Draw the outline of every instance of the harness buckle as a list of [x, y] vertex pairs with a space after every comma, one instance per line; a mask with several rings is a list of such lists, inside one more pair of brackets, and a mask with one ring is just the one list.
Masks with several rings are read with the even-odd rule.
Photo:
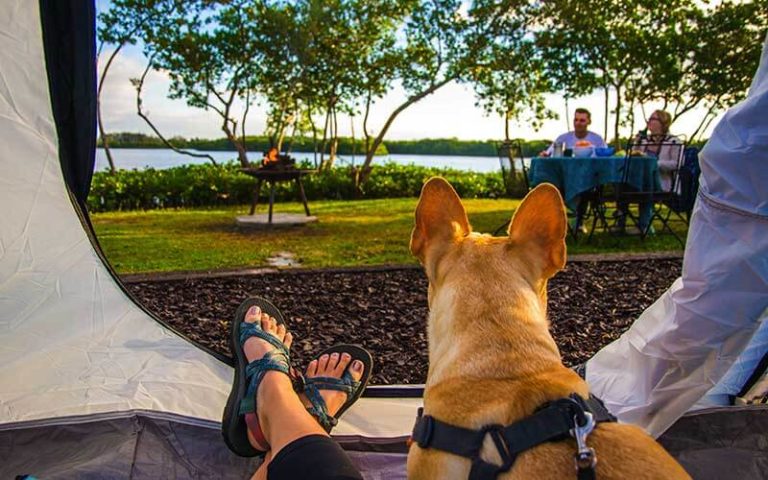
[[577, 452], [574, 457], [577, 471], [581, 471], [587, 469], [593, 469], [597, 461], [595, 452], [593, 448], [588, 447], [587, 442], [587, 437], [595, 429], [595, 423], [593, 414], [586, 411], [583, 413], [585, 421], [583, 425], [579, 425], [579, 420], [578, 415], [574, 415], [574, 428], [570, 430], [570, 435], [576, 440], [577, 446]]

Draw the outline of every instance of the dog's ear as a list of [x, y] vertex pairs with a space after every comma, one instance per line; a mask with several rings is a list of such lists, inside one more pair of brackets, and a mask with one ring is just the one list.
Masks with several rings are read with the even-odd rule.
[[543, 248], [545, 257], [544, 273], [548, 278], [564, 267], [566, 259], [566, 248], [565, 241], [567, 226], [566, 214], [562, 198], [559, 192], [553, 185], [546, 183], [538, 186], [528, 193], [515, 213], [509, 227], [508, 232], [510, 240], [515, 243], [533, 243]]
[[465, 210], [458, 195], [451, 185], [445, 179], [438, 177], [433, 177], [424, 184], [415, 213], [415, 225], [411, 236], [410, 249], [414, 256], [424, 263], [427, 248], [432, 245], [446, 244], [469, 234], [471, 230]]

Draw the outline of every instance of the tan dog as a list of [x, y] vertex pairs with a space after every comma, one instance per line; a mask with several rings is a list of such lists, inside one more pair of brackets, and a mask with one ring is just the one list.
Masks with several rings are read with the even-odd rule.
[[[464, 209], [456, 192], [443, 178], [432, 178], [424, 185], [417, 209], [410, 247], [425, 269], [429, 282], [428, 300], [430, 311], [428, 323], [429, 368], [424, 400], [424, 413], [449, 424], [474, 429], [493, 424], [509, 425], [532, 414], [542, 404], [577, 393], [586, 399], [589, 392], [587, 384], [575, 373], [563, 365], [558, 349], [548, 330], [547, 312], [547, 281], [566, 264], [566, 217], [560, 193], [550, 184], [541, 185], [528, 194], [513, 217], [506, 239], [472, 232]], [[678, 463], [658, 444], [638, 427], [614, 423], [601, 423], [588, 438], [588, 444], [596, 450], [596, 479], [690, 478]], [[545, 443], [519, 455], [511, 470], [497, 477], [501, 479], [577, 479], [574, 461], [576, 441], [570, 439]], [[408, 456], [408, 476], [412, 479], [468, 479], [471, 464], [469, 459], [431, 448], [424, 449], [413, 443]], [[480, 456], [486, 461], [499, 464], [501, 459], [487, 435]]]

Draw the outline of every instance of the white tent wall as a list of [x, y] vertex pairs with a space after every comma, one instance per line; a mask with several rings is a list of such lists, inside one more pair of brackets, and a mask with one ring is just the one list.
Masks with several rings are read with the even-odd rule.
[[[616, 341], [600, 351], [587, 363], [586, 376], [592, 390], [620, 420], [640, 425], [657, 437], [711, 390], [722, 398], [739, 393], [738, 379], [746, 380], [768, 349], [768, 329], [764, 324], [768, 315], [768, 113], [768, 41], [766, 37], [760, 65], [745, 100], [729, 110], [717, 126], [700, 155], [702, 173], [700, 190], [690, 225], [684, 259], [682, 276]], [[730, 372], [722, 385], [715, 386]]]

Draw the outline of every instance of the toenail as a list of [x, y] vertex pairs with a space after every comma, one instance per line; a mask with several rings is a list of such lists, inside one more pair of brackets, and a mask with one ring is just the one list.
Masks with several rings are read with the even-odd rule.
[[247, 312], [248, 315], [257, 315], [261, 312], [260, 311], [259, 307], [255, 306], [251, 306]]
[[338, 358], [339, 354], [338, 356], [338, 353], [333, 353], [332, 355], [331, 353], [331, 358], [335, 359]]
[[345, 361], [350, 359], [351, 358], [350, 354], [346, 353], [343, 353], [342, 355], [342, 359], [345, 360]]
[[361, 361], [357, 360], [355, 360], [352, 365], [352, 369], [358, 372], [362, 371], [363, 369], [363, 364]]

